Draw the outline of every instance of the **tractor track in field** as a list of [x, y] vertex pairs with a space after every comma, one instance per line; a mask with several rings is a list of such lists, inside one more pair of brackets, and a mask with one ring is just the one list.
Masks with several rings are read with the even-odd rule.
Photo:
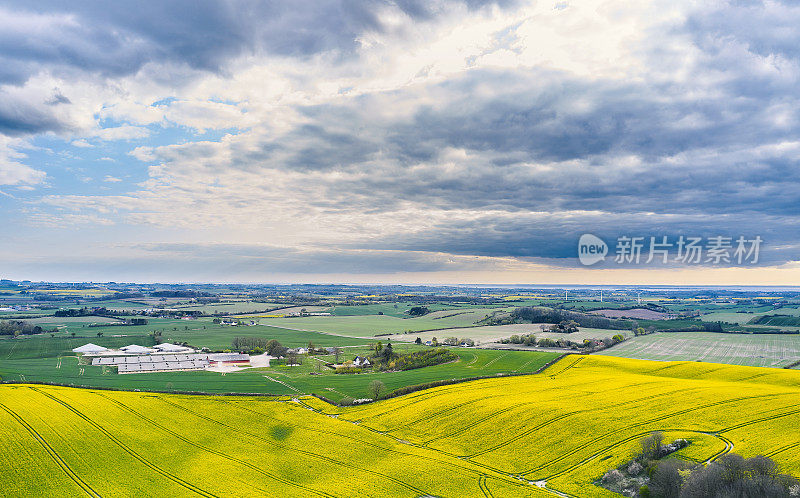
[[[465, 456], [469, 459], [491, 452], [517, 441], [542, 428], [571, 416], [592, 411], [591, 409], [582, 409], [563, 414], [548, 420], [521, 432], [515, 436], [496, 445], [478, 452]], [[687, 389], [665, 393], [661, 393], [620, 403], [602, 408], [605, 410], [615, 408], [629, 404], [642, 402], [660, 397], [671, 396], [678, 392], [695, 390], [695, 388], [687, 388]], [[496, 415], [492, 414], [490, 417]], [[522, 472], [524, 474], [529, 472]]]
[[[703, 463], [707, 464], [732, 451], [734, 447], [734, 443], [729, 439], [722, 435], [722, 433], [738, 428], [795, 414], [800, 412], [800, 410], [793, 410], [793, 411], [775, 416], [767, 417], [763, 417], [738, 424], [716, 432], [710, 432], [677, 428], [653, 429], [657, 430], [675, 432], [687, 432], [708, 435], [716, 438], [725, 443], [725, 448], [715, 453], [711, 456]], [[623, 439], [612, 444], [594, 453], [580, 462], [547, 477], [544, 480], [552, 479], [576, 469], [608, 451], [639, 437], [643, 437], [653, 432], [647, 431]], [[787, 445], [765, 455], [769, 457], [775, 454], [800, 446], [800, 442]], [[532, 472], [539, 469], [534, 469]]]
[[436, 437], [422, 441], [421, 445], [426, 447], [432, 442], [447, 438], [454, 435], [476, 426], [485, 421], [504, 414], [505, 412], [527, 405], [537, 403], [528, 401], [519, 403], [506, 407], [503, 412], [495, 412], [480, 418], [460, 427], [457, 429]]
[[205, 490], [186, 481], [153, 463], [128, 446], [106, 429], [68, 403], [52, 395], [34, 387], [28, 388], [60, 404], [71, 411], [97, 429], [124, 451], [146, 466], [179, 485], [195, 493], [203, 496], [217, 498], [217, 496]]
[[[396, 400], [408, 401], [403, 406], [404, 408], [419, 402], [417, 398], [425, 397], [425, 401], [443, 396], [453, 391], [464, 388], [462, 384], [457, 383], [423, 390], [408, 394], [395, 398]], [[394, 412], [400, 408], [393, 408], [373, 414], [369, 414], [362, 418], [353, 420], [361, 422], [367, 419], [381, 416], [387, 413]], [[431, 393], [431, 389], [438, 389], [435, 393]]]
[[[401, 427], [408, 427], [412, 425], [432, 419], [450, 411], [467, 405], [473, 403], [477, 403], [485, 400], [485, 398], [476, 398], [444, 409], [440, 411], [414, 420], [406, 423]], [[496, 412], [466, 425], [460, 426], [459, 431], [473, 427], [481, 422], [493, 417], [502, 415], [510, 409], [516, 408], [520, 406], [539, 403], [539, 401], [526, 401], [509, 406], [501, 412]], [[455, 433], [454, 431], [444, 436], [439, 436], [422, 442], [424, 446], [433, 441], [447, 437]], [[495, 396], [493, 399], [517, 395], [514, 393]], [[398, 427], [387, 428], [386, 432], [396, 431]], [[614, 406], [620, 406], [631, 402], [635, 402], [640, 400], [634, 400], [632, 401], [623, 403], [619, 405], [611, 405]], [[652, 383], [643, 383], [643, 385]], [[650, 397], [642, 399], [650, 399]], [[359, 419], [362, 421], [365, 419]]]
[[[478, 477], [484, 473], [475, 469], [467, 468], [460, 464], [454, 462], [433, 457], [428, 455], [409, 453], [390, 448], [353, 436], [332, 431], [285, 422], [281, 422], [285, 425], [322, 434], [344, 438], [391, 453], [406, 457], [415, 457], [451, 467], [457, 470], [473, 473]], [[415, 443], [401, 439], [385, 432], [343, 419], [336, 419], [342, 422], [348, 423], [397, 442], [421, 449], [434, 452], [450, 459], [461, 459], [458, 455], [451, 454], [444, 451], [432, 448], [427, 448]], [[469, 464], [506, 477], [512, 474], [484, 464], [470, 462]], [[306, 404], [299, 400], [298, 404], [309, 410], [326, 417], [332, 418], [336, 417], [318, 410], [311, 406]], [[239, 409], [247, 411], [263, 417], [264, 413], [243, 406], [231, 405]], [[508, 481], [516, 485], [521, 483]], [[232, 403], [228, 401], [222, 401], [226, 403]]]
[[516, 369], [511, 372], [517, 373], [521, 370], [523, 370], [529, 365], [535, 361], [537, 361], [537, 358], [535, 357], [526, 362]]
[[332, 497], [333, 495], [327, 494], [280, 477], [270, 473], [249, 462], [242, 460], [201, 444], [197, 443], [149, 418], [144, 415], [120, 402], [109, 397], [101, 393], [95, 392], [93, 393], [119, 406], [130, 413], [164, 432], [168, 433], [182, 441], [190, 445], [228, 460], [246, 467], [279, 482], [300, 488], [304, 491], [312, 493], [319, 496]]
[[[717, 432], [722, 433], [727, 432], [741, 428], [750, 425], [757, 423], [768, 421], [793, 415], [800, 413], [800, 408], [789, 412], [778, 415], [774, 415], [763, 417], [749, 421], [740, 423], [720, 430]], [[800, 406], [800, 405], [791, 405], [787, 407], [783, 407], [778, 409], [788, 408], [792, 406]]]
[[[447, 458], [457, 460], [468, 461], [464, 457], [433, 448], [429, 448], [422, 445], [401, 439], [386, 432], [382, 431], [354, 422], [342, 419], [337, 419], [343, 422], [352, 424], [374, 433], [401, 443], [420, 449], [433, 452], [442, 455]], [[426, 455], [418, 454], [410, 454], [392, 449], [382, 448], [373, 443], [365, 442], [366, 444], [380, 448], [386, 451], [392, 452], [407, 456], [411, 456], [427, 460], [452, 467], [460, 471], [473, 473], [479, 476], [485, 474], [479, 470], [468, 468], [454, 462], [443, 460]], [[479, 462], [469, 461], [470, 465], [480, 468], [495, 474], [492, 478], [503, 479], [508, 483], [517, 486], [526, 487], [526, 484], [521, 483], [512, 473], [501, 470]], [[332, 434], [357, 440], [359, 439], [337, 433], [315, 429], [309, 427], [293, 425], [308, 430]], [[320, 415], [332, 417], [300, 401], [298, 403]], [[254, 413], [262, 415], [259, 411]], [[241, 409], [252, 411], [246, 408]]]
[[29, 432], [34, 439], [39, 443], [56, 463], [70, 479], [74, 482], [85, 492], [90, 496], [97, 498], [102, 496], [96, 491], [82, 478], [75, 472], [50, 444], [46, 441], [42, 435], [18, 414], [4, 404], [0, 403], [0, 407], [5, 411]]
[[522, 472], [521, 475], [526, 475], [538, 471], [573, 455], [599, 441], [613, 434], [619, 433], [624, 431], [663, 420], [695, 411], [734, 402], [750, 399], [774, 397], [784, 395], [782, 394], [770, 394], [766, 395], [748, 396], [730, 399], [693, 407], [662, 415], [651, 419], [626, 426], [604, 434], [578, 446], [566, 453], [561, 455], [557, 458], [531, 469]]
[[772, 372], [768, 372], [766, 373], [761, 373], [748, 377], [736, 380], [736, 382], [748, 382], [752, 380], [753, 379], [769, 375], [767, 374]]
[[[208, 421], [225, 427], [232, 431], [240, 433], [267, 443], [278, 448], [298, 453], [361, 472], [369, 473], [389, 480], [401, 486], [421, 494], [427, 496], [426, 492], [406, 482], [394, 477], [373, 470], [360, 468], [354, 465], [334, 459], [334, 458], [304, 450], [287, 446], [237, 428], [196, 412], [190, 409], [167, 400], [162, 397], [158, 397], [159, 400], [181, 410]], [[317, 494], [323, 493], [326, 496], [333, 496], [326, 493], [317, 492]]]
[[406, 422], [399, 426], [388, 427], [385, 432], [391, 432], [396, 430], [402, 427], [408, 427], [416, 424], [422, 422], [432, 419], [457, 409], [463, 406], [476, 402], [483, 401], [482, 399], [472, 399], [467, 401], [457, 404], [439, 411], [414, 420], [412, 421]]
[[534, 483], [538, 488], [553, 495], [563, 498], [581, 498], [581, 497], [549, 487], [546, 481], [540, 481], [535, 483]]
[[481, 475], [478, 480], [478, 485], [480, 489], [485, 498], [493, 498], [493, 495], [489, 489], [487, 483], [487, 476]]
[[795, 448], [800, 447], [800, 442], [795, 442], [797, 443], [793, 443], [786, 445], [785, 445], [765, 454], [764, 456], [772, 458], [771, 457], [773, 456]]
[[729, 452], [733, 447], [733, 443], [727, 439], [715, 433], [677, 428], [660, 428], [638, 433], [624, 438], [604, 447], [578, 462], [566, 468], [542, 478], [545, 481], [554, 479], [560, 476], [578, 469], [599, 456], [609, 451], [629, 442], [648, 435], [654, 431], [673, 432], [685, 432], [708, 435], [715, 437], [721, 440], [726, 444], [725, 448], [708, 459], [708, 463]]
[[[540, 404], [539, 400], [534, 401], [527, 401], [514, 404], [507, 407], [502, 411], [498, 412], [494, 412], [464, 425], [459, 426], [459, 428], [443, 435], [422, 441], [422, 445], [426, 446], [432, 442], [447, 438], [462, 431], [476, 426], [490, 419], [504, 415], [509, 411], [523, 406]], [[658, 397], [670, 395], [674, 395], [675, 393], [696, 390], [699, 388], [688, 388], [683, 390], [672, 391], [669, 393], [662, 393], [617, 404], [604, 407], [603, 409], [613, 408], [632, 403], [644, 401]], [[469, 402], [474, 402], [483, 401], [482, 397], [481, 399], [472, 400]], [[649, 382], [631, 386], [653, 384]], [[416, 420], [406, 425], [411, 425], [421, 420]], [[516, 394], [509, 394], [508, 396], [513, 396]], [[571, 412], [574, 413], [581, 413], [579, 412]]]
[[[434, 438], [423, 441], [423, 445], [426, 446], [435, 441], [449, 437], [460, 432], [465, 429], [469, 429], [489, 420], [502, 415], [509, 410], [515, 409], [527, 405], [534, 405], [540, 403], [537, 401], [527, 401], [507, 407], [503, 412], [498, 412], [492, 413], [459, 428], [458, 430], [452, 431], [442, 436], [438, 436]], [[679, 392], [694, 391], [699, 388], [689, 388], [665, 393], [661, 393], [632, 400], [622, 402], [615, 405], [610, 405], [602, 408], [605, 410], [612, 408], [616, 408], [630, 404], [667, 396], [671, 396]], [[574, 416], [579, 413], [584, 413], [591, 410], [586, 409], [569, 413]], [[469, 455], [470, 458], [475, 455]]]
[[[417, 398], [424, 398], [423, 401], [428, 401], [447, 394], [451, 391], [454, 391], [460, 389], [459, 383], [447, 386], [440, 386], [438, 391], [435, 393], [431, 393], [429, 388], [415, 393], [411, 393], [403, 396], [402, 399], [409, 402], [403, 406], [404, 408], [418, 403]], [[397, 410], [397, 408], [393, 408], [388, 410], [373, 414], [369, 414], [359, 419], [355, 419], [353, 420], [362, 423], [367, 420], [378, 417]], [[574, 364], [556, 373], [559, 374], [575, 365]], [[575, 364], [586, 358], [582, 357], [575, 361]], [[413, 423], [419, 422], [422, 419], [416, 419]]]
[[14, 343], [10, 349], [6, 357], [6, 359], [11, 359], [13, 353], [19, 343], [20, 342], [14, 342]]
[[465, 455], [464, 458], [469, 459], [491, 452], [515, 442], [540, 429], [578, 413], [582, 413], [582, 411], [569, 412], [550, 419], [526, 430], [509, 439], [508, 439], [503, 442], [491, 447], [469, 455]]
[[718, 433], [706, 433], [721, 440], [725, 443], [725, 448], [714, 454], [705, 461], [704, 464], [708, 464], [712, 462], [723, 455], [728, 453], [734, 448], [734, 443], [728, 439]]
[[579, 364], [586, 359], [586, 356], [581, 356], [573, 362], [562, 369], [550, 374], [546, 374], [549, 378], [553, 379], [557, 376], [562, 374], [573, 368]]
[[497, 356], [479, 368], [481, 370], [482, 370], [492, 365], [499, 360], [509, 355], [508, 351], [505, 353]]

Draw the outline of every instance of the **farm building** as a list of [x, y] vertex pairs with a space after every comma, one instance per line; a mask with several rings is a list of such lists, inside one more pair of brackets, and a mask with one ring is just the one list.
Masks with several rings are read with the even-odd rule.
[[133, 344], [120, 348], [120, 352], [121, 351], [128, 354], [148, 354], [153, 352], [152, 349], [137, 345]]
[[228, 353], [221, 353], [219, 354], [215, 354], [209, 355], [209, 362], [211, 366], [250, 366], [250, 358], [248, 354]]
[[119, 374], [153, 372], [176, 371], [199, 370], [205, 369], [209, 364], [209, 355], [205, 354], [165, 354], [163, 355], [146, 355], [106, 357], [95, 358], [91, 361], [93, 366], [117, 366]]
[[100, 353], [108, 351], [107, 348], [90, 343], [88, 343], [83, 346], [78, 347], [71, 350], [76, 353], [87, 354], [93, 354]]
[[118, 374], [152, 372], [180, 371], [203, 370], [209, 363], [198, 359], [194, 361], [170, 362], [158, 362], [122, 364], [118, 365]]
[[184, 352], [192, 349], [184, 346], [167, 343], [164, 343], [153, 346], [156, 351], [164, 353], [171, 353]]
[[353, 361], [353, 366], [356, 367], [366, 367], [371, 365], [370, 361], [365, 357], [356, 356], [356, 357]]

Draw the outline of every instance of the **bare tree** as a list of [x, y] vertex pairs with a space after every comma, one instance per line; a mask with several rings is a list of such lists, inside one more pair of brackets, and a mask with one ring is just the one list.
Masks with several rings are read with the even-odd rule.
[[383, 382], [378, 379], [371, 381], [368, 387], [368, 392], [373, 399], [379, 399], [381, 395], [385, 390], [385, 386]]
[[655, 431], [640, 440], [642, 451], [641, 455], [643, 459], [655, 459], [659, 458], [663, 439], [663, 433], [659, 431]]

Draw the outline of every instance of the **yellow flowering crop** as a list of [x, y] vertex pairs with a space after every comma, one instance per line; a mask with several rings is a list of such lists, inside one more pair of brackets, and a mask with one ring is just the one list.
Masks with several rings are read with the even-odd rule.
[[28, 385], [0, 385], [0, 481], [9, 496], [85, 495], [96, 496], [357, 496], [554, 496], [548, 489], [579, 496], [616, 496], [593, 483], [608, 470], [631, 459], [642, 436], [659, 429], [668, 441], [682, 437], [692, 442], [675, 456], [701, 463], [732, 449], [746, 457], [762, 454], [772, 457], [787, 473], [800, 475], [800, 436], [794, 428], [800, 421], [800, 372], [687, 362], [651, 362], [610, 357], [573, 355], [563, 359], [539, 375], [488, 379], [439, 387], [365, 405], [340, 409], [310, 397], [189, 396]]

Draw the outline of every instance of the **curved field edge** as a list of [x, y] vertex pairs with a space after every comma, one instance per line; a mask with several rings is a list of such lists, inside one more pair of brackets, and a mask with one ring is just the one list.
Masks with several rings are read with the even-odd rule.
[[145, 495], [157, 488], [178, 496], [290, 495], [445, 496], [616, 496], [592, 483], [606, 471], [630, 459], [641, 436], [662, 429], [668, 438], [685, 437], [693, 442], [676, 456], [695, 462], [706, 462], [732, 450], [744, 455], [769, 454], [788, 474], [800, 475], [800, 436], [793, 429], [800, 420], [800, 372], [776, 370], [765, 376], [762, 369], [686, 362], [662, 363], [606, 357], [571, 355], [559, 361], [539, 375], [486, 379], [432, 388], [362, 406], [341, 409], [313, 398], [176, 395], [23, 385], [0, 385], [0, 480], [10, 496], [63, 494], [117, 496]]

